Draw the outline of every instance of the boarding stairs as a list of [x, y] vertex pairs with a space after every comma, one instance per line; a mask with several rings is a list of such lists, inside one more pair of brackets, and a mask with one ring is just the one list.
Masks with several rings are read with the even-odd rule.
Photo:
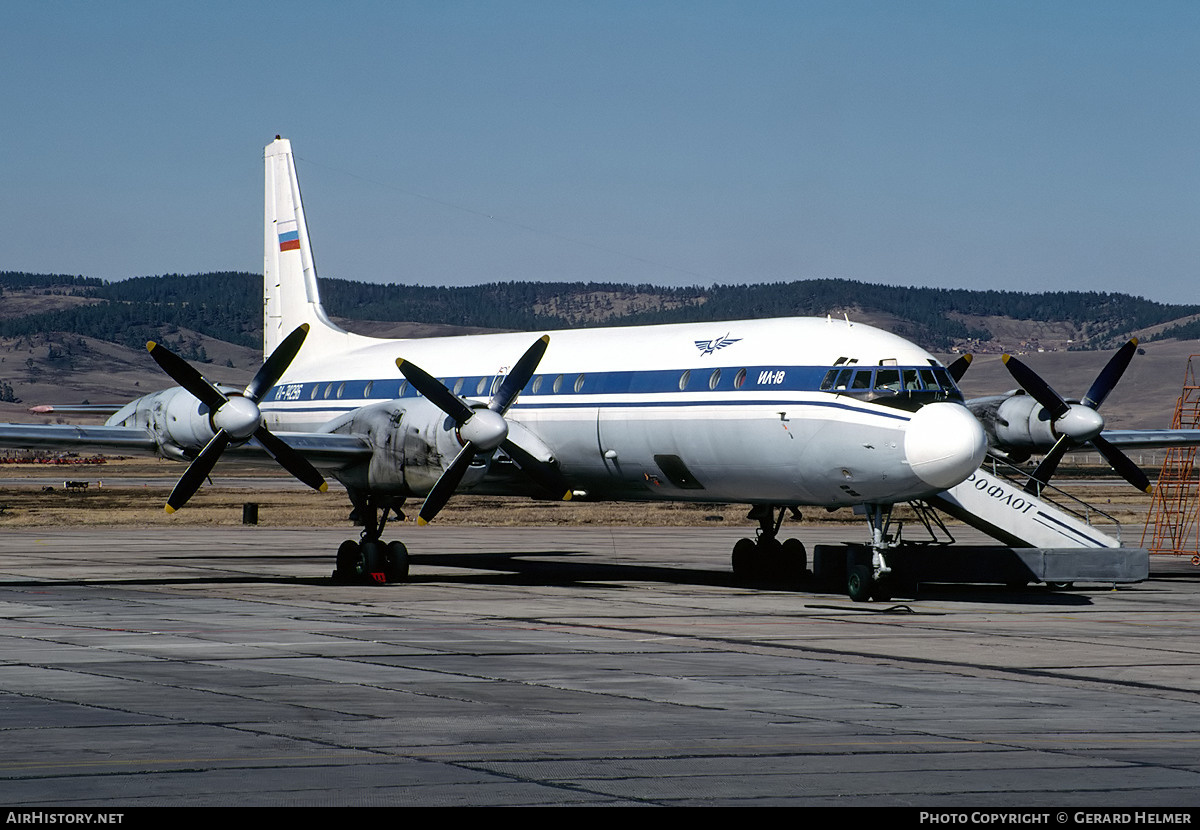
[[1051, 485], [1038, 485], [1032, 494], [1025, 491], [1028, 473], [991, 457], [983, 466], [959, 485], [913, 505], [928, 530], [935, 525], [950, 534], [939, 520], [931, 524], [929, 506], [984, 532], [1001, 544], [994, 546], [928, 545], [920, 556], [912, 559], [923, 581], [989, 581], [1015, 583], [1034, 581], [1063, 584], [1079, 582], [1125, 583], [1146, 580], [1150, 568], [1147, 550], [1123, 546], [1120, 524], [1109, 514]]
[[990, 459], [964, 482], [927, 500], [931, 505], [1007, 545], [1015, 547], [1082, 548], [1121, 548], [1121, 526], [1113, 517], [1052, 485], [1037, 483], [1036, 493], [1026, 493], [1024, 487], [1029, 475], [997, 459]]

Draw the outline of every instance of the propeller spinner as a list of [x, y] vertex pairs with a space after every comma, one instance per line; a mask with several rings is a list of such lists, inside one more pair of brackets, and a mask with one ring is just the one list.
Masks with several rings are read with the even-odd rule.
[[1025, 489], [1031, 493], [1051, 478], [1064, 455], [1068, 450], [1091, 444], [1126, 481], [1144, 492], [1151, 492], [1150, 480], [1126, 455], [1101, 436], [1105, 421], [1097, 410], [1111, 392], [1128, 366], [1136, 350], [1138, 342], [1135, 337], [1121, 347], [1096, 378], [1080, 403], [1069, 403], [1030, 368], [1016, 358], [1006, 354], [1001, 359], [1020, 386], [1041, 405], [1051, 419], [1052, 429], [1059, 438], [1034, 471]]
[[397, 366], [409, 383], [454, 421], [463, 447], [432, 488], [419, 512], [418, 524], [423, 525], [432, 520], [448, 501], [476, 457], [487, 455], [502, 447], [521, 469], [543, 487], [569, 501], [571, 492], [560, 473], [508, 439], [508, 425], [503, 417], [532, 377], [548, 346], [550, 336], [544, 335], [531, 346], [507, 375], [485, 409], [474, 409], [436, 379], [410, 361], [396, 359]]
[[309, 329], [304, 323], [286, 337], [264, 363], [241, 395], [228, 396], [212, 384], [188, 363], [165, 347], [152, 341], [146, 344], [151, 356], [170, 377], [209, 408], [216, 434], [192, 462], [171, 493], [165, 507], [166, 512], [173, 513], [185, 504], [198, 489], [226, 448], [232, 443], [242, 443], [254, 437], [276, 461], [301, 482], [322, 492], [327, 491], [327, 484], [319, 472], [299, 453], [269, 431], [265, 425], [258, 404], [279, 379], [295, 357], [304, 341]]

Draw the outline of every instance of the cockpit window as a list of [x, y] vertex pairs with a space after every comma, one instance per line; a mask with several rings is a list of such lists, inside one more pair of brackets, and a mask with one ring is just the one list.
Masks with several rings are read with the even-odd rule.
[[882, 364], [877, 368], [830, 368], [821, 379], [820, 390], [907, 410], [915, 410], [926, 403], [948, 400], [962, 401], [962, 396], [945, 367], [907, 367]]
[[876, 370], [875, 385], [874, 389], [895, 392], [901, 392], [900, 371], [896, 369], [881, 369]]

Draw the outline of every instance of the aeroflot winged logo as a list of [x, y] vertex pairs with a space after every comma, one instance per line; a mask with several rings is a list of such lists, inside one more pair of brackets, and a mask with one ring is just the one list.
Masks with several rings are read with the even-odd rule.
[[701, 352], [702, 356], [709, 355], [716, 351], [739, 341], [742, 338], [730, 338], [728, 332], [726, 335], [710, 340], [700, 340], [694, 341], [695, 345]]

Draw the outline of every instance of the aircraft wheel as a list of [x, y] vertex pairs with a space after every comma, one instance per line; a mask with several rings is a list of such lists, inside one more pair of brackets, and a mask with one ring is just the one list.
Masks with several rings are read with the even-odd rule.
[[407, 548], [400, 542], [394, 541], [387, 544], [385, 551], [385, 574], [389, 582], [403, 582], [408, 578], [409, 568], [409, 560]]
[[737, 540], [733, 548], [731, 561], [733, 574], [741, 578], [750, 578], [755, 575], [757, 562], [758, 547], [754, 540], [747, 538]]
[[1069, 582], [1047, 581], [1046, 586], [1052, 590], [1070, 590], [1073, 586], [1073, 582]]
[[362, 558], [362, 576], [368, 580], [378, 583], [383, 583], [387, 582], [386, 567], [386, 547], [382, 542], [369, 540], [363, 542], [361, 546]]
[[336, 567], [333, 573], [333, 580], [340, 582], [356, 581], [361, 575], [361, 552], [359, 544], [352, 540], [346, 540], [339, 546], [336, 556]]
[[871, 596], [876, 601], [883, 602], [887, 602], [891, 600], [896, 586], [890, 575], [875, 581], [871, 588]]
[[780, 566], [780, 575], [786, 579], [802, 579], [808, 575], [808, 568], [807, 553], [803, 544], [797, 539], [789, 538], [782, 543], [779, 554]]
[[872, 570], [870, 566], [858, 564], [852, 566], [848, 569], [847, 586], [847, 593], [852, 600], [858, 602], [866, 602], [871, 598], [872, 588]]

